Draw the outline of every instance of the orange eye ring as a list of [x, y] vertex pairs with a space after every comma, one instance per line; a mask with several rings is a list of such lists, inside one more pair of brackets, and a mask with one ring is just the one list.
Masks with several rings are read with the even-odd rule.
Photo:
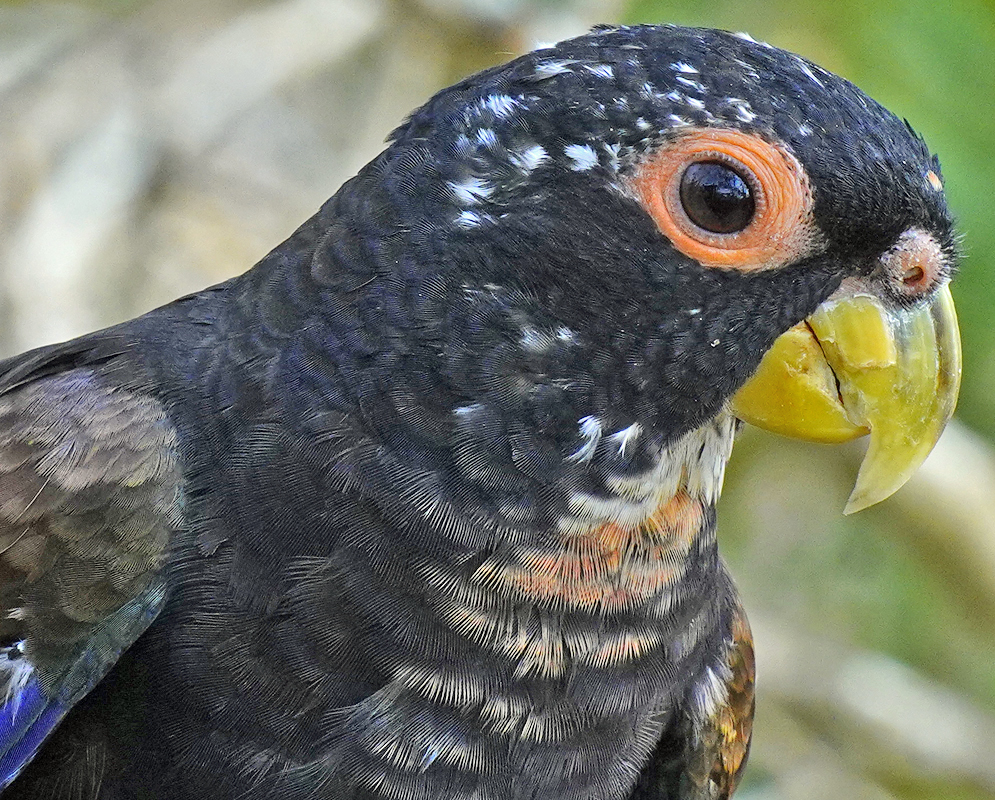
[[[822, 239], [812, 217], [813, 197], [802, 166], [786, 148], [768, 142], [758, 136], [731, 129], [699, 129], [685, 134], [659, 148], [637, 167], [630, 180], [636, 196], [660, 229], [681, 252], [706, 266], [744, 270], [770, 269], [785, 265], [813, 252]], [[709, 161], [725, 164], [741, 176], [751, 190], [755, 207], [752, 219], [739, 231], [728, 233], [711, 232], [694, 223], [684, 209], [680, 192], [682, 177], [690, 165]]]

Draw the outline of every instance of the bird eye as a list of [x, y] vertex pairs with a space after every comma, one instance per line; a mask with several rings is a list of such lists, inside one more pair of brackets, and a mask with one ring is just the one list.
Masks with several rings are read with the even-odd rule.
[[680, 183], [680, 198], [684, 211], [692, 222], [707, 231], [722, 234], [736, 233], [745, 229], [753, 219], [756, 206], [751, 189], [746, 179], [731, 167], [718, 161], [703, 161], [690, 164], [684, 171]]
[[746, 271], [777, 268], [801, 259], [822, 245], [823, 237], [814, 219], [814, 198], [803, 166], [787, 146], [738, 129], [690, 128], [646, 154], [626, 176], [630, 190], [660, 231], [679, 252], [705, 266]]

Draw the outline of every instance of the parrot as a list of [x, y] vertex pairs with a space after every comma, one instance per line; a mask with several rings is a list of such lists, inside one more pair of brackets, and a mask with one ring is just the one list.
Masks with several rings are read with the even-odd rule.
[[755, 703], [755, 650], [746, 615], [716, 543], [716, 506], [736, 433], [743, 421], [806, 440], [837, 443], [869, 434], [869, 445], [846, 511], [857, 511], [897, 491], [934, 446], [955, 407], [961, 371], [959, 333], [949, 286], [959, 249], [938, 160], [914, 129], [847, 81], [801, 57], [737, 33], [666, 25], [604, 26], [468, 77], [435, 95], [390, 134], [385, 149], [249, 272], [117, 325], [0, 361], [0, 784], [5, 800], [720, 800], [735, 792], [748, 757]]

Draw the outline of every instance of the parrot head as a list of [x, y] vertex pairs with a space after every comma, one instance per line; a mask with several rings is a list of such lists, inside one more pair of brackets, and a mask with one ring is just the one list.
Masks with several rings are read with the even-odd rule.
[[441, 403], [458, 408], [467, 427], [516, 429], [538, 472], [580, 462], [614, 482], [649, 469], [660, 449], [725, 412], [774, 431], [816, 441], [837, 442], [870, 433], [870, 447], [847, 510], [863, 508], [895, 492], [928, 454], [954, 409], [961, 370], [957, 323], [947, 284], [956, 261], [956, 245], [938, 161], [909, 125], [837, 76], [797, 56], [739, 35], [709, 30], [646, 26], [602, 29], [479, 74], [438, 94], [392, 134], [390, 147], [353, 181], [359, 191], [340, 194], [338, 218], [364, 221], [338, 225], [314, 274], [332, 285], [360, 285], [366, 278], [328, 265], [354, 262], [355, 249], [388, 269], [423, 343], [416, 372], [436, 371]]

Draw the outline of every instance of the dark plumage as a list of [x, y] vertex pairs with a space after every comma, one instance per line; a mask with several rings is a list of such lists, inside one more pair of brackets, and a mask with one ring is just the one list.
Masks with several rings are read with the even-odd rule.
[[[727, 797], [745, 761], [752, 710], [752, 646], [736, 593], [716, 553], [714, 508], [735, 425], [726, 405], [779, 335], [809, 315], [849, 277], [889, 297], [898, 294], [876, 266], [906, 230], [924, 230], [943, 252], [943, 271], [916, 296], [933, 293], [953, 259], [952, 231], [931, 154], [905, 124], [846, 82], [796, 56], [725, 32], [665, 27], [606, 28], [491, 69], [439, 93], [393, 133], [389, 146], [288, 239], [245, 275], [103, 331], [0, 364], [0, 583], [9, 690], [0, 715], [0, 780], [13, 781], [4, 798], [279, 798], [505, 800]], [[631, 187], [643, 163], [681, 136], [721, 127], [773, 145], [797, 158], [808, 184], [806, 235], [797, 260], [742, 269], [703, 265], [666, 239]]]

